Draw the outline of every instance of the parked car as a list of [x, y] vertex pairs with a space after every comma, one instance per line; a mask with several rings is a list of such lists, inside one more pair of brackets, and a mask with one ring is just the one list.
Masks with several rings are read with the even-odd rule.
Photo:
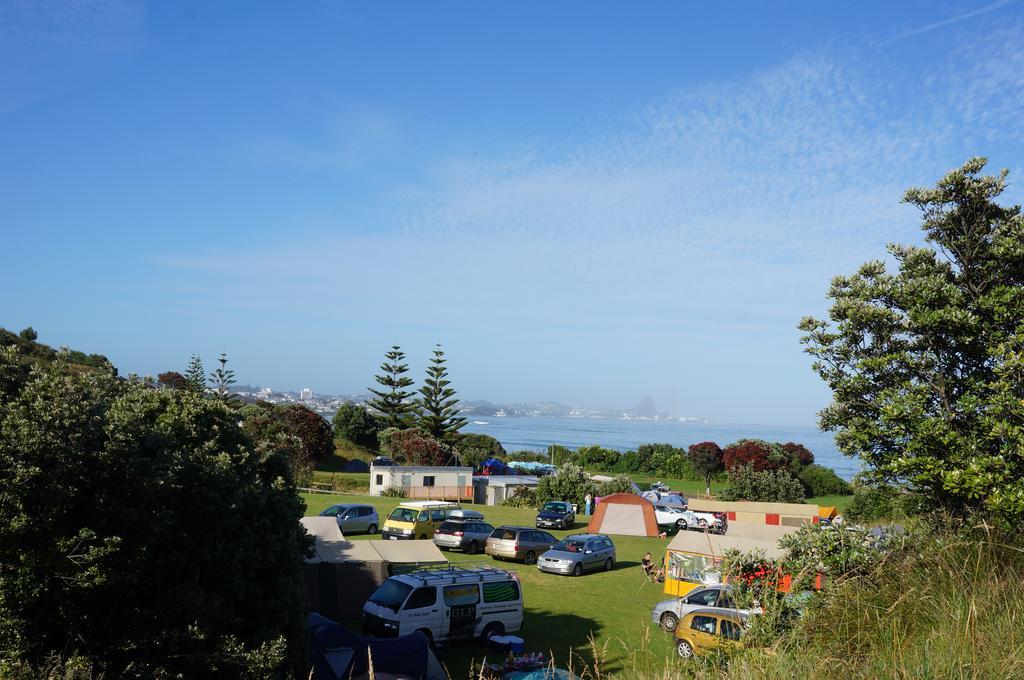
[[557, 538], [547, 532], [528, 527], [518, 526], [500, 526], [494, 530], [486, 541], [485, 552], [495, 559], [521, 560], [528, 564], [534, 564], [538, 556], [545, 552], [558, 542]]
[[603, 570], [610, 571], [614, 566], [616, 556], [614, 544], [607, 536], [593, 534], [579, 534], [569, 536], [555, 544], [551, 549], [541, 555], [537, 562], [538, 570], [549, 573], [578, 576], [585, 571]]
[[536, 516], [535, 523], [538, 528], [548, 528], [569, 529], [573, 527], [575, 523], [575, 514], [573, 510], [572, 504], [562, 501], [550, 501], [544, 504], [544, 505]]
[[449, 518], [436, 529], [432, 540], [441, 550], [462, 550], [470, 554], [475, 554], [483, 550], [489, 537], [494, 530], [493, 526], [483, 521], [484, 517], [480, 512], [469, 510], [457, 510], [450, 513]]
[[668, 632], [673, 632], [682, 618], [687, 614], [698, 609], [711, 609], [727, 613], [737, 613], [743, 616], [749, 616], [751, 612], [745, 609], [737, 609], [733, 600], [732, 589], [729, 585], [722, 584], [695, 589], [682, 598], [672, 598], [658, 603], [651, 610], [652, 621]]
[[723, 513], [699, 512], [687, 509], [683, 511], [682, 519], [686, 522], [679, 522], [679, 530], [695, 529], [703, 531], [707, 530], [712, 533], [724, 535], [727, 531], [728, 525], [726, 515]]
[[415, 572], [393, 576], [380, 585], [363, 605], [362, 628], [364, 633], [384, 637], [397, 637], [420, 631], [431, 642], [462, 638], [478, 637], [484, 640], [492, 636], [519, 631], [523, 618], [523, 599], [519, 581], [516, 573], [491, 567], [452, 568]]
[[371, 465], [379, 467], [390, 466], [395, 466], [396, 464], [393, 459], [387, 456], [377, 456], [372, 459]]
[[453, 512], [461, 509], [457, 503], [442, 501], [402, 501], [389, 515], [383, 526], [382, 536], [390, 540], [413, 539], [427, 539], [433, 536], [434, 532]]
[[364, 504], [337, 504], [329, 507], [319, 513], [320, 516], [331, 516], [337, 519], [338, 526], [343, 535], [365, 532], [371, 534], [376, 534], [380, 525], [379, 517], [376, 510], [373, 506]]
[[688, 527], [688, 521], [685, 515], [685, 510], [679, 507], [660, 504], [654, 505], [657, 524], [664, 530], [686, 530]]
[[688, 659], [697, 654], [704, 653], [718, 647], [732, 648], [739, 647], [745, 624], [743, 615], [714, 609], [698, 609], [686, 614], [674, 631], [674, 637], [677, 653], [681, 658]]

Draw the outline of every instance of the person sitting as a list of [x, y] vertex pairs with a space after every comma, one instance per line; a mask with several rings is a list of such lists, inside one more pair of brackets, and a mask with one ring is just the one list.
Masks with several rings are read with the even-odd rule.
[[652, 559], [651, 553], [647, 552], [641, 561], [641, 565], [648, 579], [651, 580], [655, 575], [655, 566]]

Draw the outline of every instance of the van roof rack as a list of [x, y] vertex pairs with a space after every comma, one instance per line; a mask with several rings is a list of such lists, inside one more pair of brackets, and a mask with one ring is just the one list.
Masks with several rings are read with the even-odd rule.
[[406, 576], [419, 579], [425, 583], [443, 583], [447, 581], [455, 583], [468, 577], [475, 577], [480, 581], [499, 579], [511, 577], [518, 580], [518, 576], [515, 572], [481, 563], [472, 565], [455, 567], [443, 564], [425, 565], [415, 571], [404, 574]]

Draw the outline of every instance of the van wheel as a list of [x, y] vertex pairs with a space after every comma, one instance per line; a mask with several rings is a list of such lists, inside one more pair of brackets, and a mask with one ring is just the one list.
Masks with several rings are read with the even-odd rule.
[[499, 622], [491, 622], [485, 627], [481, 635], [481, 639], [485, 644], [492, 636], [501, 635], [504, 633], [504, 626]]
[[471, 542], [467, 547], [466, 552], [471, 555], [477, 554], [479, 549], [476, 542]]
[[673, 632], [678, 624], [678, 620], [674, 613], [666, 612], [660, 617], [660, 624], [662, 629], [667, 632]]
[[572, 575], [577, 577], [582, 575], [583, 570], [582, 565], [583, 564], [577, 563], [574, 568], [572, 574]]
[[531, 565], [536, 563], [536, 554], [532, 551], [528, 551], [524, 557], [524, 563], [527, 565]]
[[376, 524], [370, 524], [368, 528], [368, 533], [372, 535], [376, 534], [378, 529], [378, 528]]
[[681, 640], [676, 644], [677, 652], [680, 658], [687, 659], [691, 658], [693, 655], [693, 649], [689, 642], [685, 640]]
[[614, 564], [612, 558], [608, 558], [605, 563], [605, 570], [610, 572], [613, 568]]

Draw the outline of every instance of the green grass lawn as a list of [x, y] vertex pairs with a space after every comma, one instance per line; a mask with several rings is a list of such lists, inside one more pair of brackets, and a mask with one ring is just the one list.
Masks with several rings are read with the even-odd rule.
[[[588, 662], [592, 661], [589, 638], [592, 634], [599, 646], [607, 645], [603, 672], [613, 673], [636, 666], [639, 654], [649, 663], [653, 658], [659, 664], [674, 663], [671, 638], [649, 623], [649, 611], [655, 603], [665, 598], [659, 585], [647, 583], [638, 563], [648, 550], [656, 559], [662, 555], [669, 540], [635, 537], [613, 536], [618, 562], [614, 571], [588, 574], [578, 578], [541, 574], [536, 567], [508, 562], [496, 562], [484, 555], [471, 556], [453, 552], [446, 553], [453, 564], [491, 564], [517, 572], [523, 587], [525, 619], [521, 634], [529, 651], [540, 650], [554, 654], [560, 665], [568, 665], [570, 651]], [[454, 678], [466, 678], [472, 661], [480, 661], [487, 650], [476, 642], [463, 642], [440, 649], [439, 656]], [[383, 520], [401, 499], [361, 496], [302, 494], [307, 506], [306, 515], [314, 515], [331, 504], [342, 502], [364, 502], [374, 505]], [[535, 510], [462, 504], [483, 513], [490, 524], [517, 524], [533, 526]], [[580, 517], [574, 531], [552, 531], [557, 537], [585, 531], [584, 517]], [[349, 536], [354, 540], [364, 540], [366, 536]]]

